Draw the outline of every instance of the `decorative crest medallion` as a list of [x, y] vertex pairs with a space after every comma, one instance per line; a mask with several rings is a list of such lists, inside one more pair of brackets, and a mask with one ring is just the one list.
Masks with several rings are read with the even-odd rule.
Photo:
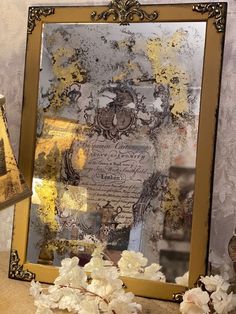
[[105, 106], [97, 107], [91, 103], [92, 104], [85, 109], [85, 114], [84, 116], [89, 127], [91, 132], [95, 132], [99, 135], [103, 135], [107, 139], [117, 141], [123, 136], [129, 136], [129, 134], [134, 132], [136, 125], [138, 109], [137, 108], [138, 104], [138, 100], [134, 92], [130, 87], [120, 84], [115, 87], [106, 87], [100, 91], [100, 95], [106, 97], [106, 92], [114, 94], [114, 98], [108, 98], [109, 102]]
[[31, 7], [29, 8], [28, 21], [28, 26], [27, 31], [30, 35], [32, 33], [36, 25], [36, 21], [40, 21], [41, 20], [41, 16], [43, 16], [45, 17], [55, 13], [55, 8], [49, 7]]
[[215, 18], [214, 24], [218, 32], [224, 32], [225, 28], [226, 18], [226, 3], [222, 3], [218, 2], [219, 3], [205, 3], [193, 5], [193, 11], [199, 12], [203, 14], [206, 13], [208, 13], [208, 17], [211, 18]]
[[12, 250], [10, 254], [9, 273], [9, 278], [13, 279], [17, 279], [26, 281], [30, 281], [34, 279], [35, 278], [35, 274], [27, 270], [24, 270], [22, 265], [19, 265], [19, 261], [20, 261], [18, 254], [19, 253], [15, 250]]
[[106, 21], [109, 17], [111, 15], [113, 15], [113, 19], [114, 21], [118, 20], [119, 21], [121, 25], [128, 25], [130, 21], [131, 22], [132, 22], [135, 15], [142, 21], [143, 20], [152, 21], [158, 18], [158, 14], [155, 10], [153, 13], [149, 14], [143, 10], [141, 8], [141, 4], [136, 0], [113, 0], [109, 3], [108, 8], [109, 9], [105, 11], [99, 14], [98, 15], [96, 11], [92, 12], [91, 17], [93, 21], [104, 20]]

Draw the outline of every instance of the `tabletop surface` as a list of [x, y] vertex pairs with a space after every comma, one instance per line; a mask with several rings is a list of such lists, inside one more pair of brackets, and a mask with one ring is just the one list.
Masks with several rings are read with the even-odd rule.
[[[36, 310], [33, 299], [29, 294], [29, 289], [30, 283], [24, 281], [14, 280], [8, 278], [8, 268], [9, 252], [0, 252], [0, 285], [1, 289], [0, 298], [0, 314], [33, 314]], [[143, 310], [142, 314], [179, 314], [179, 305], [175, 303], [144, 298], [136, 297], [135, 300], [138, 303], [142, 305]], [[63, 311], [55, 311], [56, 314], [63, 313], [65, 314], [69, 312]]]

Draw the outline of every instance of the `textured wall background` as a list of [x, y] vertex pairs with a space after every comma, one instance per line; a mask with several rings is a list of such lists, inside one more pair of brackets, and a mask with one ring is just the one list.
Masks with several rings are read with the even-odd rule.
[[[212, 214], [209, 259], [211, 263], [211, 270], [222, 274], [228, 279], [235, 280], [235, 275], [232, 267], [232, 263], [228, 255], [228, 243], [233, 234], [236, 223], [236, 107], [234, 103], [236, 96], [236, 88], [235, 84], [236, 80], [236, 43], [235, 39], [236, 33], [236, 0], [229, 0], [225, 49], [223, 71], [217, 142]], [[0, 0], [0, 7], [1, 16], [0, 23], [0, 93], [5, 95], [7, 99], [7, 114], [13, 147], [17, 156], [18, 149], [20, 125], [24, 69], [27, 17], [28, 5], [56, 4], [58, 5], [99, 4], [109, 3], [107, 1], [87, 1], [83, 0], [71, 1], [52, 0], [48, 1], [43, 0], [39, 1], [29, 0]], [[4, 250], [9, 249], [11, 240], [11, 234], [13, 211], [13, 207], [0, 211], [0, 250]], [[169, 0], [165, 1], [147, 0], [140, 3], [175, 3], [186, 2], [186, 0], [173, 1]]]

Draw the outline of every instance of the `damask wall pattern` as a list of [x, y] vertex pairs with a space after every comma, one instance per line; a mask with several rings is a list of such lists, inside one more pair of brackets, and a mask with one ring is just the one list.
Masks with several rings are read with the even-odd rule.
[[[236, 44], [235, 40], [236, 32], [236, 0], [228, 0], [228, 11], [222, 81], [216, 152], [214, 184], [213, 191], [212, 217], [211, 221], [209, 255], [210, 269], [211, 273], [219, 273], [226, 278], [235, 282], [236, 280], [232, 261], [228, 254], [228, 244], [233, 235], [236, 225], [236, 118], [236, 107], [234, 103], [236, 96], [236, 70], [235, 66], [236, 60]], [[14, 150], [17, 156], [19, 145], [19, 136], [21, 113], [23, 85], [27, 18], [28, 5], [80, 5], [105, 4], [109, 1], [84, 1], [86, 0], [68, 1], [54, 0], [48, 1], [42, 0], [38, 1], [32, 0], [1, 0], [0, 5], [1, 16], [0, 25], [0, 40], [1, 44], [0, 57], [0, 93], [5, 95], [7, 100], [7, 114], [10, 132]], [[13, 207], [0, 211], [0, 251], [9, 250], [11, 239], [12, 220], [13, 214]], [[184, 0], [180, 0], [176, 1], [172, 0], [145, 0], [140, 3], [174, 3], [187, 2]]]

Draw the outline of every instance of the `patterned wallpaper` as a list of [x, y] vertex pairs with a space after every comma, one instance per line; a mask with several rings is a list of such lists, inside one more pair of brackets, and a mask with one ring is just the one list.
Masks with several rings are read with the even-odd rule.
[[[232, 262], [228, 255], [228, 244], [236, 226], [236, 118], [236, 108], [234, 101], [236, 94], [235, 81], [236, 83], [236, 43], [235, 39], [236, 31], [236, 0], [228, 0], [229, 7], [228, 12], [226, 38], [223, 71], [221, 95], [216, 153], [215, 171], [210, 239], [209, 258], [211, 265], [211, 271], [220, 273], [226, 278], [235, 281]], [[0, 5], [1, 16], [0, 23], [0, 40], [1, 44], [0, 55], [0, 93], [5, 95], [7, 99], [7, 114], [13, 147], [16, 154], [18, 152], [22, 97], [24, 70], [25, 44], [26, 40], [27, 8], [30, 5], [55, 4], [71, 5], [82, 4], [103, 4], [109, 1], [89, 1], [79, 0], [75, 1], [60, 0], [42, 1], [26, 0], [1, 0]], [[10, 248], [13, 208], [8, 208], [0, 212], [0, 251], [6, 250]], [[169, 3], [186, 2], [185, 0], [171, 1], [172, 0], [162, 1], [146, 0], [141, 3]]]

